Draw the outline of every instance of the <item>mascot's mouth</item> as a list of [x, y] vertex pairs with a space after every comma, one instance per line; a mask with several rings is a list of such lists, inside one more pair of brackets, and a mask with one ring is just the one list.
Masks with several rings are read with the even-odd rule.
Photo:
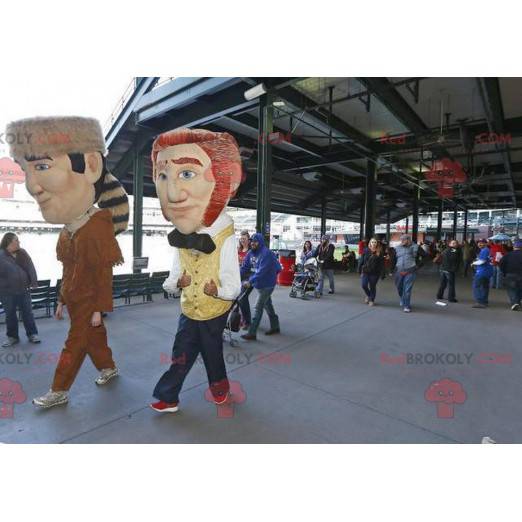
[[173, 206], [169, 207], [169, 211], [174, 214], [177, 215], [182, 215], [187, 213], [196, 208], [196, 206], [195, 205], [191, 205], [189, 206]]
[[46, 199], [42, 201], [43, 200], [39, 200], [38, 203], [39, 207], [41, 208], [45, 208], [49, 202], [50, 202], [52, 198], [50, 197]]

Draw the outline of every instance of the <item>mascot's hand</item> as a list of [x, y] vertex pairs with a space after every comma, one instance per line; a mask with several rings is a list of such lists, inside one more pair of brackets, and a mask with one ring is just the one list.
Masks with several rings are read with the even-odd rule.
[[93, 327], [97, 327], [101, 326], [102, 322], [102, 319], [101, 312], [94, 312], [92, 316], [91, 323], [91, 324]]
[[62, 320], [63, 318], [63, 305], [62, 303], [58, 303], [55, 315], [55, 318], [58, 320]]
[[188, 287], [191, 283], [191, 276], [186, 274], [186, 270], [185, 269], [181, 277], [178, 281], [178, 286], [179, 288], [183, 288]]
[[206, 283], [204, 287], [204, 293], [209, 296], [216, 297], [218, 292], [217, 286], [215, 283], [213, 279], [211, 279], [211, 281]]

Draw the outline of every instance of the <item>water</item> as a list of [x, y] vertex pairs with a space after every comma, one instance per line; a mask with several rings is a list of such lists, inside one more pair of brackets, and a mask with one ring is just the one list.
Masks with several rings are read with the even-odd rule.
[[[30, 255], [36, 268], [38, 279], [50, 279], [53, 285], [62, 275], [62, 265], [56, 258], [56, 244], [59, 236], [58, 232], [45, 232], [40, 234], [32, 232], [18, 232], [22, 246]], [[170, 270], [172, 262], [172, 247], [168, 244], [167, 235], [148, 235], [143, 234], [143, 256], [149, 257], [149, 268], [142, 272], [166, 271]], [[133, 239], [132, 234], [122, 234], [116, 237], [125, 260], [125, 264], [114, 267], [114, 274], [132, 273], [132, 261]]]

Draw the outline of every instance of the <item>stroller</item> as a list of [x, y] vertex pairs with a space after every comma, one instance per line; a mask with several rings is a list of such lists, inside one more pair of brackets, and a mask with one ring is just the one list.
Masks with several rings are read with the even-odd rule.
[[249, 289], [242, 288], [240, 294], [233, 303], [229, 313], [223, 334], [223, 340], [225, 343], [229, 343], [231, 347], [238, 347], [238, 340], [233, 338], [232, 334], [240, 331], [241, 316], [239, 306], [239, 302], [244, 296]]
[[300, 264], [296, 265], [296, 272], [295, 270], [292, 286], [289, 295], [293, 298], [297, 297], [298, 293], [302, 299], [306, 299], [306, 292], [314, 292], [315, 295], [319, 279], [319, 272], [317, 260], [315, 258], [311, 258], [302, 265]]

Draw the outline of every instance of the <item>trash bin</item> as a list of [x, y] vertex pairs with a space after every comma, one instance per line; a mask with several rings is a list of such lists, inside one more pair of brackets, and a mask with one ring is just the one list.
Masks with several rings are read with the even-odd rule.
[[294, 269], [296, 261], [296, 254], [295, 250], [290, 250], [280, 249], [279, 252], [279, 261], [282, 267], [282, 269], [277, 278], [277, 284], [284, 286], [291, 286], [293, 281], [294, 273]]

